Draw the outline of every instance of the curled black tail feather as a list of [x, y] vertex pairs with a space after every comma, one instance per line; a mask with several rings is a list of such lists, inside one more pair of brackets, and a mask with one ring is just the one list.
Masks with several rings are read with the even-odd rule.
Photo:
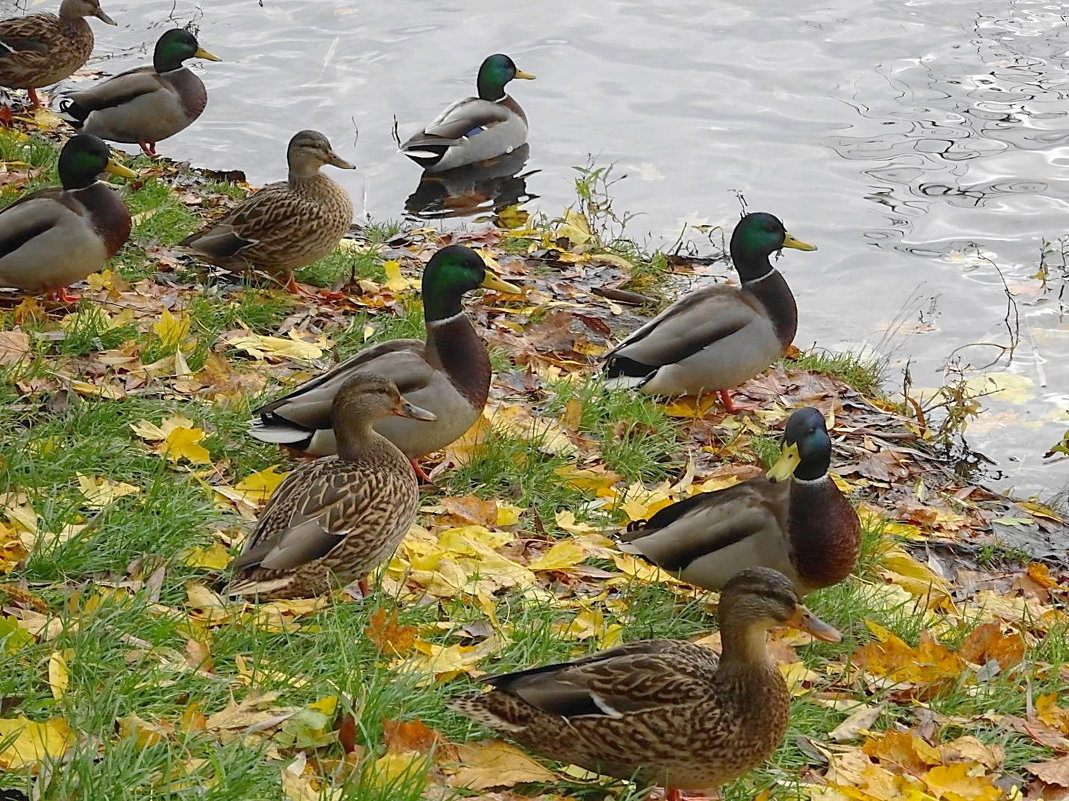
[[81, 105], [71, 97], [65, 97], [60, 100], [59, 107], [59, 115], [77, 129], [81, 129], [92, 110]]

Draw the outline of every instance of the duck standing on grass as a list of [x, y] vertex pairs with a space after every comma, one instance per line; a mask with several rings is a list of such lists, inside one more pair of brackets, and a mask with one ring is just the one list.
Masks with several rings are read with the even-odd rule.
[[522, 291], [494, 275], [475, 251], [460, 245], [450, 245], [436, 252], [425, 267], [422, 280], [422, 295], [427, 328], [426, 341], [407, 339], [384, 342], [360, 352], [284, 396], [255, 410], [250, 432], [258, 440], [280, 444], [295, 451], [317, 456], [336, 452], [337, 445], [334, 437], [333, 400], [340, 386], [357, 374], [372, 373], [389, 376], [408, 399], [436, 415], [431, 422], [391, 418], [381, 419], [374, 428], [404, 452], [419, 477], [430, 481], [415, 459], [445, 447], [460, 437], [480, 418], [487, 399], [492, 375], [488, 352], [462, 308], [463, 294], [480, 287], [518, 294]]
[[0, 21], [0, 86], [12, 88], [27, 89], [32, 107], [42, 105], [35, 89], [53, 84], [70, 76], [85, 64], [92, 52], [95, 36], [84, 17], [93, 16], [110, 25], [116, 24], [102, 9], [98, 0], [62, 0], [58, 14], [40, 13]]
[[290, 291], [300, 295], [302, 291], [294, 277], [294, 271], [330, 254], [352, 225], [353, 209], [351, 198], [344, 188], [319, 170], [327, 164], [343, 169], [355, 169], [354, 165], [343, 159], [333, 150], [326, 136], [315, 130], [303, 130], [292, 136], [287, 149], [288, 181], [267, 185], [247, 198], [227, 214], [179, 243], [207, 261], [232, 271], [258, 270], [283, 280]]
[[156, 43], [152, 65], [126, 71], [84, 90], [69, 94], [60, 103], [61, 116], [77, 129], [113, 142], [137, 143], [145, 154], [153, 158], [158, 157], [154, 144], [183, 130], [200, 116], [207, 104], [207, 92], [200, 78], [183, 65], [186, 60], [194, 57], [216, 62], [220, 59], [200, 46], [193, 34], [184, 29], [173, 29], [164, 33]]
[[98, 270], [121, 249], [131, 232], [131, 216], [120, 195], [98, 178], [105, 171], [123, 177], [137, 177], [134, 172], [112, 160], [107, 146], [96, 136], [77, 135], [65, 143], [58, 160], [58, 172], [63, 187], [50, 187], [29, 193], [0, 211], [0, 286], [9, 286], [31, 293], [46, 293], [66, 303], [79, 298], [65, 288]]
[[786, 352], [797, 330], [797, 309], [793, 295], [780, 273], [769, 263], [768, 256], [784, 247], [813, 252], [817, 248], [788, 234], [780, 220], [769, 213], [747, 213], [734, 228], [730, 244], [730, 255], [743, 285], [739, 288], [718, 284], [688, 294], [637, 330], [605, 355], [606, 385], [640, 389], [642, 393], [665, 396], [698, 395], [717, 391], [726, 411], [736, 411], [728, 390], [758, 375]]
[[746, 568], [765, 565], [789, 576], [800, 596], [844, 580], [854, 570], [860, 550], [860, 523], [856, 512], [828, 474], [832, 448], [824, 417], [816, 408], [804, 407], [792, 412], [785, 427], [783, 454], [767, 474], [717, 491], [697, 494], [661, 509], [647, 521], [636, 523], [622, 537], [621, 550], [636, 554], [687, 582], [711, 590], [720, 590], [735, 574]]
[[534, 80], [535, 76], [519, 70], [509, 55], [495, 54], [486, 58], [480, 66], [477, 79], [478, 96], [464, 99], [450, 105], [422, 131], [414, 135], [401, 146], [401, 152], [429, 172], [439, 172], [509, 154], [526, 143], [528, 131], [527, 117], [519, 104], [506, 93], [505, 85], [514, 79]]
[[683, 799], [681, 789], [704, 790], [718, 787], [737, 778], [767, 758], [780, 743], [788, 723], [790, 696], [782, 675], [766, 649], [766, 631], [775, 626], [791, 626], [828, 642], [840, 642], [840, 633], [808, 612], [786, 577], [768, 568], [753, 568], [736, 575], [724, 588], [718, 610], [723, 650], [721, 657], [703, 646], [680, 640], [650, 640], [633, 642], [569, 662], [480, 679], [492, 687], [491, 692], [460, 697], [449, 703], [458, 712], [507, 736], [543, 756], [611, 776], [665, 786], [668, 801]]
[[339, 455], [302, 464], [282, 481], [261, 513], [255, 530], [232, 565], [234, 576], [225, 592], [230, 595], [284, 599], [317, 596], [359, 580], [361, 590], [367, 594], [366, 574], [390, 557], [409, 529], [419, 507], [417, 482], [402, 452], [371, 428], [375, 420], [392, 415], [433, 422], [435, 415], [408, 402], [389, 378], [364, 373], [347, 381], [333, 398], [333, 415]]

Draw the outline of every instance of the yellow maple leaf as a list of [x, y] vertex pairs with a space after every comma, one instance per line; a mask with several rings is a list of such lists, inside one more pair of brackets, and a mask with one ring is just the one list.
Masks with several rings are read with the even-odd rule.
[[257, 503], [266, 501], [288, 474], [288, 472], [277, 472], [279, 465], [272, 465], [261, 470], [251, 474], [242, 479], [235, 485], [235, 489], [245, 495], [246, 500]]
[[186, 312], [181, 312], [177, 317], [168, 310], [164, 309], [158, 322], [152, 324], [152, 329], [160, 339], [165, 349], [174, 349], [185, 339], [189, 332], [191, 321], [190, 315]]
[[86, 501], [86, 507], [93, 509], [102, 509], [109, 505], [119, 498], [140, 493], [140, 488], [124, 482], [119, 482], [100, 476], [88, 476], [81, 473], [76, 473], [80, 491]]
[[311, 361], [322, 357], [324, 349], [333, 346], [331, 342], [321, 335], [313, 342], [301, 339], [294, 328], [288, 332], [288, 338], [276, 337], [254, 334], [249, 334], [231, 339], [228, 343], [234, 348], [245, 351], [256, 359], [261, 360], [268, 358], [285, 359], [300, 361]]
[[535, 571], [560, 571], [572, 568], [581, 563], [586, 557], [586, 550], [582, 545], [574, 541], [565, 540], [555, 544], [533, 561], [528, 564], [529, 569]]
[[191, 549], [185, 552], [182, 557], [183, 564], [193, 567], [221, 570], [227, 567], [231, 560], [229, 550], [220, 542], [216, 541], [209, 547], [199, 547]]
[[923, 777], [924, 782], [937, 798], [947, 801], [997, 801], [1003, 797], [1002, 789], [993, 784], [983, 765], [966, 763], [954, 763], [949, 765], [938, 765], [930, 769]]
[[0, 719], [0, 741], [7, 744], [0, 751], [0, 768], [15, 770], [29, 766], [47, 759], [56, 759], [62, 756], [75, 740], [66, 718], [55, 718], [39, 723], [21, 716], [13, 719]]
[[30, 552], [15, 530], [0, 522], [0, 575], [10, 572], [27, 558]]
[[425, 755], [412, 751], [396, 751], [390, 750], [373, 762], [368, 763], [364, 772], [364, 782], [369, 786], [381, 789], [396, 789], [403, 786], [407, 789], [419, 780], [422, 787], [427, 783], [426, 769], [429, 763]]
[[524, 507], [519, 507], [511, 504], [499, 502], [497, 506], [495, 525], [503, 527], [518, 524], [520, 515], [527, 509]]
[[209, 451], [199, 444], [207, 436], [201, 428], [190, 428], [180, 427], [173, 430], [166, 436], [164, 453], [169, 461], [176, 462], [185, 459], [194, 464], [211, 464], [211, 459]]
[[492, 740], [483, 742], [462, 744], [456, 747], [458, 758], [458, 767], [448, 781], [453, 787], [463, 787], [478, 791], [494, 787], [510, 787], [520, 783], [553, 782], [557, 779], [555, 774], [538, 763], [514, 746], [499, 740]]
[[407, 278], [402, 274], [400, 262], [394, 259], [390, 259], [383, 262], [383, 267], [386, 277], [384, 284], [390, 291], [397, 293], [417, 287], [420, 282]]

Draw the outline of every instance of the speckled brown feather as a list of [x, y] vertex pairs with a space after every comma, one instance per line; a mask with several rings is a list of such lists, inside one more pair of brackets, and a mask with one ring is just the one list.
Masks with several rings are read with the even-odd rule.
[[356, 581], [390, 557], [411, 526], [418, 508], [418, 490], [412, 469], [402, 454], [380, 435], [372, 434], [368, 444], [356, 458], [327, 457], [300, 466], [282, 482], [261, 514], [257, 527], [233, 565], [235, 576], [228, 589], [228, 594], [280, 598], [311, 597]]
[[[248, 198], [230, 214], [183, 242], [208, 260], [225, 268], [235, 270], [257, 269], [274, 275], [288, 276], [295, 270], [330, 254], [352, 224], [353, 209], [351, 198], [342, 186], [327, 176], [317, 172], [309, 176], [291, 176], [288, 182], [268, 185]], [[207, 237], [218, 237], [219, 246], [208, 243]], [[223, 233], [232, 233], [233, 237], [221, 238]]]
[[27, 44], [26, 48], [0, 56], [0, 86], [15, 88], [38, 88], [53, 84], [69, 76], [85, 64], [92, 52], [94, 37], [91, 27], [83, 17], [60, 17], [48, 12], [0, 21], [0, 39]]
[[[503, 733], [541, 755], [619, 778], [637, 777], [643, 781], [683, 789], [712, 789], [736, 778], [769, 756], [783, 737], [788, 721], [790, 699], [784, 680], [766, 652], [762, 622], [730, 611], [722, 623], [725, 653], [723, 660], [700, 645], [678, 640], [639, 641], [566, 663], [484, 679], [495, 688], [489, 693], [464, 696], [449, 702], [457, 711]], [[735, 586], [762, 581], [772, 598], [782, 597], [788, 606], [796, 606], [797, 598], [787, 578], [768, 569], [747, 570], [732, 581]]]

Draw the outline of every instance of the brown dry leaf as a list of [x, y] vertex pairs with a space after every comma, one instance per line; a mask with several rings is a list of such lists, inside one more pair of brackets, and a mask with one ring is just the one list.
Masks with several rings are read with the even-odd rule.
[[532, 759], [516, 747], [501, 741], [494, 740], [478, 743], [468, 743], [457, 746], [459, 768], [449, 779], [449, 785], [456, 787], [465, 787], [472, 790], [483, 790], [495, 787], [510, 787], [519, 783], [538, 782], [554, 782], [557, 778], [555, 774]]
[[1048, 784], [1069, 788], [1069, 755], [1037, 763], [1031, 763], [1024, 766], [1028, 771]]
[[869, 729], [876, 721], [886, 705], [886, 702], [873, 706], [862, 704], [828, 734], [829, 738], [835, 742], [846, 742], [854, 739], [862, 732]]
[[440, 735], [420, 720], [404, 721], [395, 721], [383, 719], [384, 739], [388, 751], [427, 753], [442, 741]]
[[975, 762], [983, 765], [990, 770], [994, 770], [1001, 765], [1005, 757], [1005, 749], [998, 744], [989, 745], [970, 735], [964, 735], [950, 742], [941, 744], [940, 749], [944, 763], [957, 762]]
[[16, 364], [25, 359], [33, 357], [28, 335], [20, 331], [0, 331], [0, 366]]
[[365, 633], [381, 653], [392, 656], [402, 656], [411, 652], [418, 638], [418, 627], [399, 624], [396, 612], [392, 611], [387, 615], [386, 611], [380, 607], [370, 615]]
[[458, 498], [443, 498], [440, 502], [446, 511], [465, 522], [488, 527], [495, 526], [497, 518], [497, 503], [493, 500], [484, 500], [472, 495]]
[[993, 621], [976, 627], [963, 641], [958, 652], [961, 657], [974, 664], [983, 665], [992, 659], [997, 661], [1002, 671], [1020, 662], [1024, 655], [1025, 645], [1023, 637], [1015, 632], [1008, 635], [1003, 634], [1001, 624]]

